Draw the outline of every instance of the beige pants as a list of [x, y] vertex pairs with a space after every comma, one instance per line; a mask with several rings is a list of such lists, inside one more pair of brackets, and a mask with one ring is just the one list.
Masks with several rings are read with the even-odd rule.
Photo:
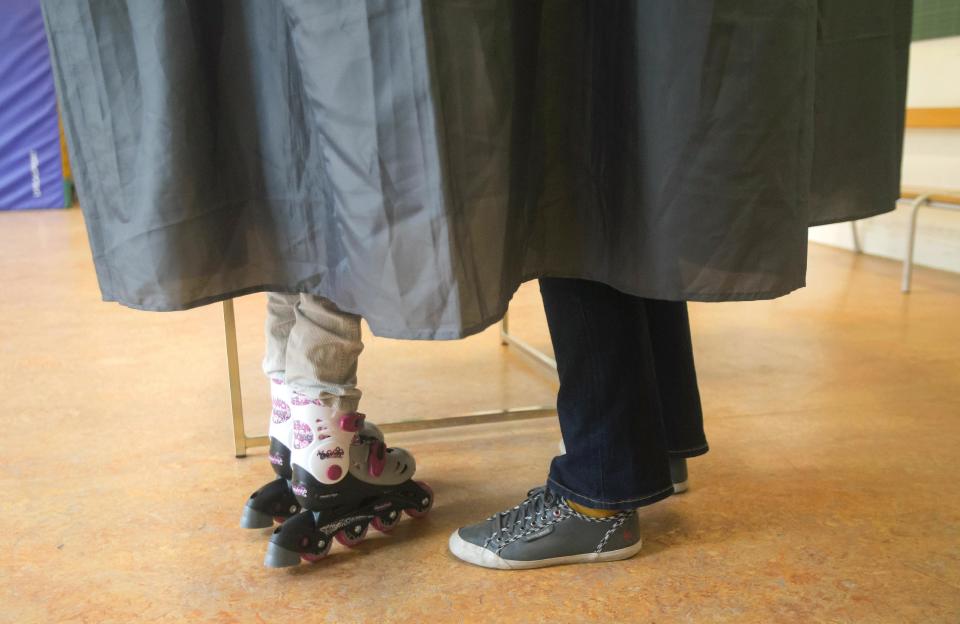
[[270, 377], [285, 381], [294, 391], [302, 393], [342, 412], [354, 412], [358, 408], [361, 392], [357, 385], [358, 358], [363, 348], [359, 316], [342, 312], [330, 301], [316, 296], [296, 294], [268, 293], [266, 326], [266, 351], [263, 363], [263, 372]]

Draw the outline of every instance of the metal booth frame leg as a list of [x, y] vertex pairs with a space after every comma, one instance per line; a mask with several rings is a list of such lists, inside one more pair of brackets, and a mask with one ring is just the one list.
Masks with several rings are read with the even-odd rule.
[[857, 226], [855, 220], [850, 221], [852, 240], [852, 242], [855, 253], [862, 254], [863, 250]]
[[501, 322], [500, 329], [500, 334], [501, 344], [505, 346], [511, 346], [528, 356], [541, 365], [556, 374], [557, 370], [556, 360], [545, 353], [536, 349], [524, 341], [511, 334], [509, 330], [509, 310], [504, 316]]
[[[228, 380], [236, 458], [246, 457], [249, 448], [269, 445], [269, 436], [246, 436], [240, 375], [235, 311], [232, 299], [223, 301], [223, 312]], [[474, 412], [447, 417], [386, 423], [378, 426], [385, 433], [407, 431], [415, 431], [450, 427], [533, 419], [556, 415], [555, 405], [532, 405]], [[503, 316], [500, 327], [501, 345], [513, 347], [556, 375], [556, 360], [509, 333], [509, 318], [508, 313]]]
[[903, 268], [901, 290], [904, 293], [909, 293], [911, 288], [914, 250], [915, 246], [916, 232], [919, 209], [929, 203], [929, 195], [921, 195], [912, 200], [910, 205], [911, 209], [910, 222], [908, 230]]
[[232, 299], [223, 301], [223, 310], [226, 350], [228, 377], [235, 449], [235, 454], [238, 458], [246, 456], [248, 448], [269, 445], [269, 440], [267, 436], [246, 436], [240, 376], [234, 305]]

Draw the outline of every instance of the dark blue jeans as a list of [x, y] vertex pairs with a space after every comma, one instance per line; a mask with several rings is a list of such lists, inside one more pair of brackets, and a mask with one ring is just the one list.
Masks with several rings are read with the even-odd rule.
[[577, 279], [541, 278], [540, 286], [558, 367], [560, 387], [556, 406], [567, 453], [552, 460], [548, 483], [550, 488], [570, 500], [597, 509], [630, 509], [656, 502], [672, 494], [668, 457], [692, 457], [707, 452], [687, 312], [686, 303], [652, 300], [625, 294], [601, 283]]

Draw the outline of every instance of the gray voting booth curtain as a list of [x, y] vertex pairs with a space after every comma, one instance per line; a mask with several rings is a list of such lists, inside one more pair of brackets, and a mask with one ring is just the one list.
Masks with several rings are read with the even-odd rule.
[[542, 275], [592, 279], [639, 296], [673, 300], [721, 301], [775, 298], [804, 285], [808, 225], [872, 216], [891, 209], [898, 194], [911, 0], [203, 0], [44, 0], [45, 16], [75, 175], [103, 298], [146, 310], [179, 310], [261, 290], [314, 293], [366, 318], [375, 334], [403, 338], [455, 338], [478, 331], [500, 318], [519, 283]]

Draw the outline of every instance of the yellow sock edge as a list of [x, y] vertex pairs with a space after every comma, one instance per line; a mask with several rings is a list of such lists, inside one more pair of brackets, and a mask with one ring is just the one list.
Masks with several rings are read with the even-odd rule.
[[618, 514], [617, 510], [596, 509], [584, 506], [569, 500], [565, 499], [566, 504], [579, 513], [588, 517], [601, 518], [608, 517]]

